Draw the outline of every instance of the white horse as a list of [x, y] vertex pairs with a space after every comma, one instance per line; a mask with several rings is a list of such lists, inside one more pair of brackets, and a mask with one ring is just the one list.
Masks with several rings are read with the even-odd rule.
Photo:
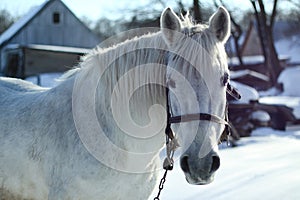
[[[206, 184], [212, 182], [215, 171], [219, 168], [220, 163], [217, 144], [225, 125], [217, 121], [225, 121], [226, 87], [228, 79], [228, 70], [224, 45], [229, 36], [230, 28], [230, 20], [227, 11], [221, 7], [211, 18], [208, 25], [193, 25], [188, 16], [180, 20], [169, 7], [161, 14], [161, 31], [132, 39], [106, 49], [97, 49], [85, 57], [79, 68], [72, 70], [58, 86], [50, 89], [42, 88], [21, 80], [0, 77], [0, 199], [73, 199], [148, 199], [157, 184], [159, 171], [161, 167], [159, 154], [165, 143], [165, 135], [164, 130], [167, 124], [168, 111], [173, 116], [185, 116], [189, 118], [191, 114], [204, 113], [208, 116], [219, 120], [202, 119], [198, 120], [192, 119], [172, 125], [181, 148], [180, 164], [188, 182], [192, 184]], [[166, 85], [169, 89], [168, 99], [166, 95]], [[166, 113], [166, 103], [169, 109]]]

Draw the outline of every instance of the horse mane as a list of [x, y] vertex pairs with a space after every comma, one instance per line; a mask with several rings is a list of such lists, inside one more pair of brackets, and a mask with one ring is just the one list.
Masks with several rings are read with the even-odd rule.
[[[167, 49], [165, 42], [160, 31], [161, 30], [157, 28], [152, 30], [156, 30], [156, 32], [150, 32], [140, 36], [136, 36], [132, 38], [116, 44], [103, 48], [99, 45], [93, 49], [87, 54], [82, 57], [82, 61], [73, 69], [66, 72], [59, 80], [65, 80], [72, 77], [76, 74], [81, 71], [81, 69], [94, 64], [96, 62], [100, 68], [100, 70], [105, 70], [107, 66], [106, 65], [105, 61], [114, 59], [127, 52], [127, 49], [135, 49], [142, 48], [145, 46], [149, 46], [154, 47], [159, 45], [157, 48]], [[194, 59], [194, 52], [199, 52], [200, 48], [204, 49], [206, 53], [211, 54], [212, 51], [217, 52], [215, 48], [224, 48], [222, 44], [218, 44], [216, 37], [210, 31], [207, 24], [196, 24], [193, 19], [188, 12], [185, 16], [180, 15], [182, 26], [182, 33], [198, 42], [190, 46], [182, 46], [185, 52], [184, 55], [190, 55], [189, 58]], [[143, 63], [151, 62], [153, 56], [147, 53], [141, 56], [135, 56], [136, 59], [129, 61], [138, 65], [142, 62]], [[161, 55], [158, 61], [162, 63], [166, 61], [164, 55]], [[219, 55], [221, 59], [226, 61], [226, 55]], [[145, 53], [142, 49], [140, 53], [141, 54]], [[130, 64], [125, 62], [124, 64]], [[190, 43], [186, 45], [191, 45]], [[205, 58], [203, 56], [203, 61]]]

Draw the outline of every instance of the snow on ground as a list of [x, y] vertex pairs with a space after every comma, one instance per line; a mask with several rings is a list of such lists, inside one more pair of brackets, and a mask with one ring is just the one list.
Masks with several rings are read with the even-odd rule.
[[[290, 132], [275, 131], [269, 128], [261, 128], [254, 131], [251, 137], [243, 138], [239, 141], [239, 146], [235, 148], [227, 148], [220, 151], [221, 163], [221, 168], [217, 171], [214, 182], [208, 185], [203, 185], [197, 186], [188, 184], [185, 180], [184, 176], [177, 162], [174, 170], [168, 173], [167, 179], [161, 195], [161, 199], [170, 200], [252, 200], [295, 200], [300, 199], [300, 131]], [[156, 186], [153, 196], [154, 197], [158, 189]]]
[[282, 92], [281, 92], [277, 89], [273, 87], [268, 90], [264, 91], [260, 91], [259, 94], [261, 96], [278, 96], [276, 95], [285, 96], [291, 96], [300, 97], [300, 86], [299, 88], [300, 80], [300, 66], [296, 66], [294, 67], [290, 67], [283, 70], [280, 74], [277, 81], [278, 83], [282, 83], [284, 91]]
[[[296, 118], [300, 119], [300, 86], [299, 88], [300, 82], [300, 66], [296, 67], [294, 67], [288, 68], [283, 71], [282, 72], [278, 78], [278, 82], [283, 84], [283, 87], [284, 91], [276, 96], [271, 93], [275, 94], [275, 90], [273, 87], [271, 90], [260, 93], [261, 95], [262, 93], [264, 97], [260, 97], [259, 100], [260, 103], [268, 104], [272, 104], [285, 105], [291, 108], [293, 108], [293, 113], [296, 117]], [[268, 92], [271, 96], [267, 96]]]
[[281, 95], [284, 96], [295, 96], [300, 97], [300, 84], [300, 66], [296, 67], [294, 67], [288, 68], [283, 71], [278, 78], [278, 82], [281, 83], [283, 83], [284, 91]]
[[[41, 74], [39, 75], [40, 79], [40, 81], [39, 85], [43, 87], [53, 87], [59, 84], [59, 81], [57, 81], [62, 74], [63, 73], [47, 73], [45, 74]], [[26, 80], [35, 84], [38, 84], [38, 76], [33, 76], [26, 78]]]

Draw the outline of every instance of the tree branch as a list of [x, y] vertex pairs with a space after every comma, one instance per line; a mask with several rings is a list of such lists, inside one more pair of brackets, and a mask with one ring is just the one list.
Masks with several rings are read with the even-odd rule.
[[194, 18], [196, 22], [201, 22], [202, 20], [202, 18], [200, 10], [200, 4], [199, 0], [193, 0], [193, 4]]
[[272, 14], [270, 20], [270, 27], [272, 31], [273, 28], [275, 19], [277, 12], [277, 2], [279, 1], [275, 0], [274, 0], [273, 9], [272, 10]]
[[[259, 13], [257, 9], [256, 2], [255, 0], [250, 0], [254, 10], [255, 16], [257, 23], [257, 29], [261, 45], [261, 47], [263, 54], [265, 58], [267, 57], [267, 53], [265, 48], [263, 47], [265, 47], [264, 42], [262, 31], [262, 27], [263, 29], [260, 18], [259, 17]], [[266, 59], [265, 60], [266, 62]]]
[[300, 3], [297, 3], [291, 0], [286, 0], [295, 6], [299, 8], [300, 8]]

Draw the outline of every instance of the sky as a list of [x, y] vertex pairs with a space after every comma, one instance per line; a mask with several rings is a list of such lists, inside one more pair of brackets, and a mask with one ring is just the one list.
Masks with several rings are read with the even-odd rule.
[[[156, 7], [157, 10], [163, 10], [165, 7], [158, 3], [155, 4], [150, 2], [163, 2], [165, 6], [169, 6], [175, 8], [178, 0], [62, 0], [77, 17], [82, 18], [84, 17], [94, 22], [100, 18], [105, 17], [111, 19], [118, 19], [126, 17], [126, 11], [131, 10], [139, 6], [148, 7]], [[0, 0], [0, 10], [5, 9], [9, 11], [14, 17], [19, 17], [25, 14], [33, 7], [41, 4], [47, 0]], [[252, 6], [249, 0], [224, 0], [227, 6], [230, 6], [230, 10], [234, 12], [240, 12], [248, 9], [252, 9]], [[288, 3], [279, 1], [278, 7], [282, 8], [291, 6]], [[191, 0], [182, 0], [183, 3], [187, 8], [190, 7], [193, 1]], [[208, 4], [209, 1], [211, 5], [212, 0], [201, 0], [200, 2], [203, 4]], [[269, 7], [267, 4], [266, 9], [271, 9], [271, 5], [269, 3]], [[269, 0], [268, 0], [264, 2], [274, 2]], [[235, 14], [240, 14], [238, 13], [232, 13]]]
[[[139, 5], [146, 6], [156, 6], [148, 3], [152, 0], [62, 0], [74, 13], [74, 14], [80, 18], [82, 17], [86, 17], [91, 20], [94, 21], [102, 17], [106, 17], [112, 19], [117, 19], [124, 14], [125, 11], [131, 9], [135, 8]], [[15, 16], [21, 16], [28, 12], [31, 7], [42, 4], [46, 0], [0, 0], [0, 9], [5, 9]], [[248, 0], [232, 0], [228, 1], [232, 5], [237, 5], [240, 7], [247, 7], [251, 6]], [[177, 0], [163, 0], [163, 2], [167, 5], [165, 6], [176, 7]], [[190, 6], [193, 0], [183, 0], [184, 5]], [[156, 4], [157, 8], [163, 10], [163, 6]]]

